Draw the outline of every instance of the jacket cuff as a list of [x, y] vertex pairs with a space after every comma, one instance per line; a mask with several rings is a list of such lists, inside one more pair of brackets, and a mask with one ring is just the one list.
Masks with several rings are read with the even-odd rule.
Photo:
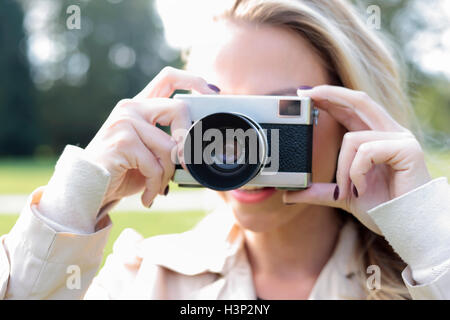
[[427, 300], [431, 299], [448, 300], [450, 299], [450, 295], [449, 291], [450, 285], [450, 271], [448, 269], [441, 274], [434, 278], [431, 282], [424, 284], [417, 284], [413, 277], [411, 268], [408, 266], [402, 273], [402, 277], [405, 284], [413, 300]]
[[419, 283], [425, 282], [437, 277], [449, 268], [441, 268], [450, 258], [450, 190], [446, 178], [438, 178], [397, 198], [382, 204], [368, 211], [368, 213], [380, 229], [385, 238], [404, 261], [411, 266], [413, 277]]
[[[65, 298], [81, 298], [95, 275], [102, 260], [104, 250], [112, 225], [110, 219], [105, 227], [97, 232], [89, 234], [77, 234], [65, 232], [58, 232], [42, 220], [35, 214], [41, 193], [35, 191], [30, 197], [27, 204], [22, 211], [16, 223], [10, 232], [2, 239], [3, 245], [9, 257], [9, 280], [5, 298], [10, 299], [42, 299], [54, 297]], [[81, 280], [80, 287], [75, 290], [68, 290], [67, 281], [71, 274], [68, 268], [74, 266], [81, 272]]]
[[94, 232], [98, 214], [110, 180], [110, 175], [108, 171], [99, 165], [91, 161], [87, 156], [83, 149], [75, 146], [68, 145], [57, 162], [54, 174], [46, 187], [41, 200], [37, 207], [36, 214], [50, 226], [57, 231], [65, 231], [80, 234], [88, 234]]

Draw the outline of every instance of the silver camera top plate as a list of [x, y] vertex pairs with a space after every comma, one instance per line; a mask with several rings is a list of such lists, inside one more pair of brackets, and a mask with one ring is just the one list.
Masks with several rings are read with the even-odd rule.
[[[259, 123], [288, 124], [299, 124], [312, 125], [314, 120], [313, 111], [313, 103], [311, 99], [307, 97], [289, 96], [265, 96], [243, 95], [205, 95], [183, 94], [176, 94], [174, 98], [185, 102], [189, 110], [192, 121], [200, 119], [212, 113], [220, 112], [237, 113], [244, 114], [250, 117]], [[300, 114], [297, 116], [280, 116], [279, 112], [280, 108], [280, 103], [284, 101], [298, 101], [300, 105]], [[195, 104], [195, 108], [190, 107]]]

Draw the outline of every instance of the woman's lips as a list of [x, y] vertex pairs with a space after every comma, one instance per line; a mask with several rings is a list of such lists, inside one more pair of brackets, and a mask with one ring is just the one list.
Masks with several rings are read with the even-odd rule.
[[238, 189], [230, 191], [230, 194], [238, 201], [242, 203], [256, 203], [261, 202], [265, 200], [271, 196], [276, 192], [276, 189], [272, 187], [269, 187], [265, 188], [253, 190]]

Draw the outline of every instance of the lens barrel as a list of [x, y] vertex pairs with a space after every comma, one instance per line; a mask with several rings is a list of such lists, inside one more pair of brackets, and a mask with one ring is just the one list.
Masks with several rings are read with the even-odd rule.
[[193, 124], [189, 130], [184, 146], [184, 158], [187, 169], [194, 179], [203, 186], [214, 190], [225, 191], [236, 189], [246, 184], [260, 172], [267, 158], [267, 138], [259, 124], [248, 117], [237, 113], [215, 113], [206, 116]]

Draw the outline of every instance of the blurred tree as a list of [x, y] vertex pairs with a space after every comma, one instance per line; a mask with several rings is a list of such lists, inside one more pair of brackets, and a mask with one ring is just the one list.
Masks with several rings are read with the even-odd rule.
[[35, 100], [35, 90], [30, 75], [29, 65], [25, 55], [24, 44], [25, 36], [22, 25], [24, 16], [21, 7], [16, 1], [10, 0], [1, 0], [0, 5], [0, 116], [0, 155], [28, 155], [32, 154], [39, 139], [38, 123]]
[[[425, 14], [421, 10], [421, 6], [426, 5], [427, 9], [439, 14], [439, 7], [444, 0], [433, 0], [425, 2], [418, 0], [387, 0], [383, 1], [363, 0], [352, 0], [358, 6], [361, 12], [368, 14], [367, 10], [372, 4], [380, 7], [383, 36], [388, 39], [397, 56], [405, 66], [409, 92], [416, 113], [425, 132], [425, 137], [430, 146], [435, 146], [450, 148], [450, 79], [442, 75], [430, 73], [423, 69], [418, 62], [418, 54], [417, 50], [422, 44], [418, 37], [418, 33], [434, 35], [438, 39], [446, 30], [450, 30], [450, 21], [445, 19], [445, 15], [441, 15], [439, 21], [430, 21], [429, 13]], [[432, 50], [436, 48], [429, 47], [424, 50]], [[435, 45], [440, 46], [439, 42]]]
[[[114, 106], [121, 99], [130, 98], [146, 86], [151, 79], [166, 65], [181, 66], [180, 54], [166, 46], [161, 22], [153, 7], [153, 2], [148, 0], [121, 1], [111, 0], [77, 2], [66, 0], [45, 0], [51, 4], [52, 18], [46, 24], [45, 28], [37, 31], [41, 34], [46, 34], [59, 54], [56, 58], [34, 64], [35, 79], [41, 90], [38, 95], [40, 110], [43, 120], [46, 139], [58, 154], [67, 143], [84, 146], [91, 140]], [[67, 29], [66, 21], [70, 16], [65, 10], [75, 3], [80, 6], [81, 14], [81, 29]], [[22, 1], [30, 12], [39, 0]]]
[[[0, 155], [32, 154], [38, 145], [48, 145], [57, 155], [66, 144], [85, 145], [90, 141], [114, 106], [120, 99], [132, 97], [140, 90], [166, 65], [178, 67], [182, 65], [179, 53], [169, 48], [165, 42], [162, 24], [154, 8], [153, 0], [87, 0], [83, 1], [67, 0], [0, 0], [0, 105]], [[409, 89], [422, 123], [448, 137], [450, 132], [449, 119], [450, 103], [448, 78], [426, 73], [418, 65], [410, 45], [415, 34], [429, 28], [429, 21], [425, 21], [417, 6], [418, 0], [352, 0], [359, 4], [364, 14], [368, 6], [374, 4], [380, 6], [382, 26], [398, 49], [399, 56], [405, 56], [409, 75]], [[69, 29], [66, 23], [71, 14], [66, 12], [71, 5], [78, 5], [81, 13], [80, 29]], [[440, 0], [430, 0], [426, 5], [432, 7]], [[26, 14], [24, 18], [18, 3], [22, 4]], [[29, 66], [35, 87], [30, 80]], [[24, 37], [23, 25], [26, 32]]]

